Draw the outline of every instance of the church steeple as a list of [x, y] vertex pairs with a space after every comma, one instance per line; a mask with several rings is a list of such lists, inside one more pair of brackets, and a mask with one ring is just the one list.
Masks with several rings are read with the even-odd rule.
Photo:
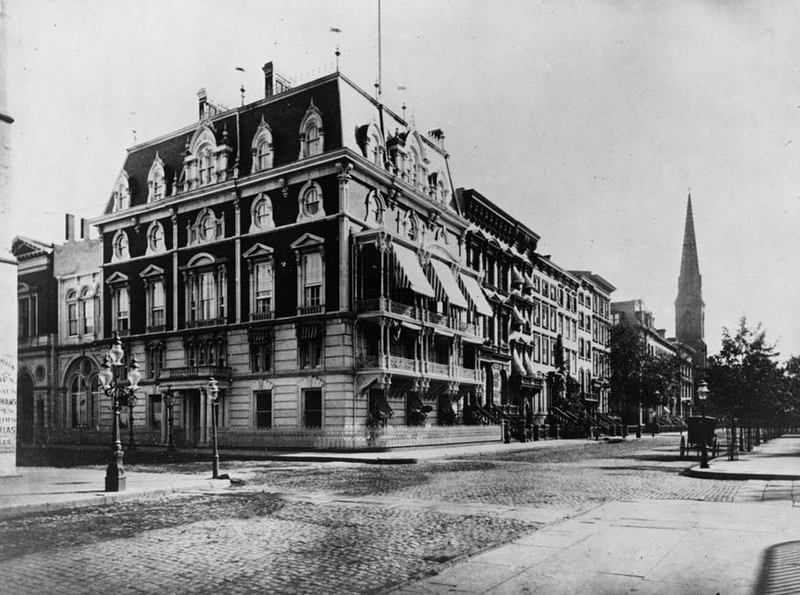
[[705, 305], [702, 298], [702, 277], [700, 273], [694, 225], [691, 194], [689, 193], [687, 203], [686, 215], [680, 273], [678, 283], [678, 293], [675, 302], [676, 324], [676, 339], [692, 347], [696, 350], [695, 365], [705, 369], [706, 355], [707, 349], [704, 340], [704, 309]]

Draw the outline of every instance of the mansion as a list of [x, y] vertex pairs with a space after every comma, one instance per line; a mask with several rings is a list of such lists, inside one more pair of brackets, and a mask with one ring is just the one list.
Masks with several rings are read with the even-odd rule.
[[198, 116], [191, 125], [129, 149], [103, 213], [92, 221], [101, 239], [91, 239], [86, 221], [77, 240], [68, 216], [66, 243], [55, 246], [17, 237], [12, 249], [19, 262], [19, 439], [25, 443], [107, 443], [112, 419], [108, 401], [96, 377], [115, 333], [144, 373], [138, 403], [121, 417], [140, 444], [167, 444], [167, 401], [174, 404], [175, 441], [181, 446], [203, 446], [210, 440], [210, 377], [219, 382], [219, 442], [222, 447], [298, 447], [338, 449], [497, 440], [503, 407], [514, 407], [545, 433], [567, 377], [574, 379], [587, 410], [607, 414], [612, 283], [590, 270], [566, 270], [538, 251], [539, 235], [476, 190], [454, 187], [442, 130], [421, 131], [338, 72], [293, 87], [268, 64], [264, 66], [265, 98], [230, 110], [198, 91]]

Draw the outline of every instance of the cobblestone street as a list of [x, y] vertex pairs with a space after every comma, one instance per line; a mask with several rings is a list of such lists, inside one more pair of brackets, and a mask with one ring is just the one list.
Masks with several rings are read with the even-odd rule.
[[[759, 488], [750, 482], [687, 478], [679, 473], [690, 464], [677, 458], [676, 436], [663, 436], [614, 444], [560, 441], [529, 451], [456, 460], [431, 461], [414, 465], [223, 463], [226, 472], [245, 481], [244, 485], [215, 492], [22, 517], [0, 522], [0, 563], [5, 589], [12, 593], [139, 592], [201, 593], [205, 592], [344, 593], [381, 591], [436, 571], [446, 563], [533, 532], [543, 524], [608, 501], [677, 499], [732, 503], [740, 493], [751, 500]], [[780, 493], [800, 499], [793, 484]]]

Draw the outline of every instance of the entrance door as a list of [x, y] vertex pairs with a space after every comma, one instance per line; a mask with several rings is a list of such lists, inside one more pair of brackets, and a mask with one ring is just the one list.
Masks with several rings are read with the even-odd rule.
[[34, 437], [34, 385], [33, 380], [30, 375], [23, 373], [18, 376], [17, 411], [17, 441], [23, 444], [32, 444]]
[[199, 446], [201, 441], [201, 398], [200, 391], [196, 389], [184, 391], [183, 406], [183, 422], [185, 441], [186, 445], [195, 446]]

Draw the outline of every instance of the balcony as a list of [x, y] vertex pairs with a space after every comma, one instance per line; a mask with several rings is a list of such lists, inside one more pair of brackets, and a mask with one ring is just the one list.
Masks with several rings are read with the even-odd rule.
[[325, 312], [325, 306], [321, 304], [315, 305], [298, 306], [297, 311], [298, 315], [303, 315], [320, 314]]
[[274, 312], [268, 311], [263, 312], [255, 312], [251, 313], [251, 321], [257, 321], [270, 320], [274, 318]]
[[225, 323], [225, 319], [220, 317], [218, 318], [202, 319], [187, 321], [187, 328], [199, 328], [215, 326], [224, 325]]
[[192, 380], [196, 379], [205, 380], [212, 376], [219, 379], [230, 378], [232, 374], [232, 368], [225, 366], [201, 365], [196, 366], [190, 366], [167, 368], [162, 369], [160, 375], [160, 380]]

